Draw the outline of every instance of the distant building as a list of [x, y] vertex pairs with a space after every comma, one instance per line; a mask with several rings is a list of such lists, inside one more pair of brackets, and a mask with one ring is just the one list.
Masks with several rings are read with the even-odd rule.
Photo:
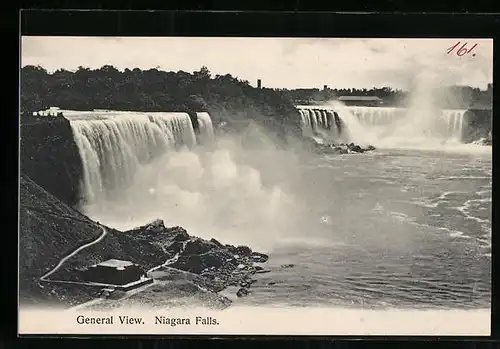
[[129, 261], [125, 261], [116, 259], [111, 259], [91, 266], [84, 271], [82, 276], [86, 280], [84, 281], [108, 284], [119, 285], [124, 285], [139, 280], [144, 275], [144, 271], [137, 265]]
[[337, 99], [348, 106], [361, 106], [374, 107], [379, 106], [382, 104], [382, 100], [378, 97], [374, 96], [342, 96]]
[[258, 79], [257, 82], [257, 88], [260, 89], [262, 88], [262, 83], [261, 79]]

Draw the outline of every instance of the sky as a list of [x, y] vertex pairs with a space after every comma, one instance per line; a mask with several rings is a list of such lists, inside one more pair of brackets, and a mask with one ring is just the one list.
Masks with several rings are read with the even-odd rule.
[[[79, 66], [95, 69], [107, 64], [115, 66], [118, 70], [138, 68], [145, 69], [156, 68], [168, 71], [184, 70], [191, 73], [206, 65], [212, 74], [230, 74], [256, 85], [257, 79], [261, 79], [263, 86], [274, 88], [323, 88], [324, 84], [332, 88], [367, 88], [388, 86], [393, 88], [410, 89], [420, 78], [431, 79], [435, 84], [450, 85], [467, 85], [484, 89], [493, 81], [493, 39], [390, 39], [326, 38], [284, 38], [156, 37], [30, 37], [23, 36], [21, 44], [21, 65], [39, 65], [52, 72], [58, 69], [74, 70]], [[460, 56], [455, 53], [465, 42], [467, 48], [477, 45], [470, 53]], [[460, 40], [460, 44], [452, 54], [447, 54], [447, 50]]]

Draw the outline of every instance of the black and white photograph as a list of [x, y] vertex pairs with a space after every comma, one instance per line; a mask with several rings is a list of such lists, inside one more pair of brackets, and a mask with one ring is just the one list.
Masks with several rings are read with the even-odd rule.
[[391, 38], [22, 36], [20, 85], [19, 328], [21, 334], [155, 334], [320, 335], [489, 335], [491, 314], [491, 228], [493, 82], [493, 40], [488, 38]]

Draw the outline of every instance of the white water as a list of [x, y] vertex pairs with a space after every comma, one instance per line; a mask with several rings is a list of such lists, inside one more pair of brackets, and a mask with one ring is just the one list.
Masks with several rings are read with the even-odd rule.
[[[114, 195], [115, 191], [122, 190], [132, 183], [139, 168], [168, 151], [182, 146], [193, 147], [197, 142], [193, 127], [189, 115], [185, 113], [150, 113], [102, 111], [86, 112], [64, 111], [64, 115], [69, 119], [84, 167], [83, 180], [84, 195], [88, 202], [96, 202]], [[203, 128], [204, 132], [210, 127], [206, 121]]]
[[199, 126], [201, 142], [203, 144], [209, 144], [214, 142], [214, 131], [212, 121], [210, 115], [206, 112], [198, 112], [197, 115]]
[[335, 110], [331, 109], [316, 109], [300, 108], [299, 111], [301, 115], [302, 129], [302, 133], [304, 137], [310, 137], [314, 138], [315, 134], [319, 134], [323, 139], [331, 141], [345, 140], [335, 124]]
[[[334, 102], [327, 105], [317, 106], [299, 106], [302, 119], [303, 136], [309, 136], [314, 133], [327, 133], [327, 137], [337, 141], [346, 142], [352, 142], [363, 145], [371, 144], [381, 148], [412, 149], [439, 150], [474, 151], [486, 152], [491, 150], [476, 144], [463, 144], [461, 140], [465, 125], [464, 120], [465, 110], [437, 110], [430, 108], [418, 108], [412, 107], [408, 109], [398, 108], [368, 107], [348, 107], [338, 102]], [[318, 120], [318, 114], [337, 112], [345, 127], [342, 131], [343, 138], [338, 136], [338, 132], [334, 123], [331, 130], [327, 131]], [[321, 132], [312, 132], [319, 126]], [[307, 119], [310, 114], [312, 122]]]

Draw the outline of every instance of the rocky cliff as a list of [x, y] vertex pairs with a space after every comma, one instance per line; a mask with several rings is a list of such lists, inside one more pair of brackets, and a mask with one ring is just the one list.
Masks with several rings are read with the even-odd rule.
[[80, 200], [80, 184], [83, 172], [83, 167], [77, 146], [75, 142], [69, 121], [61, 116], [34, 117], [28, 113], [21, 116], [20, 129], [20, 160], [21, 172], [27, 175], [43, 188], [69, 205], [77, 205]]
[[468, 143], [482, 139], [486, 139], [490, 137], [492, 132], [492, 125], [493, 113], [491, 109], [468, 109], [464, 116], [465, 125], [462, 137], [463, 142]]

